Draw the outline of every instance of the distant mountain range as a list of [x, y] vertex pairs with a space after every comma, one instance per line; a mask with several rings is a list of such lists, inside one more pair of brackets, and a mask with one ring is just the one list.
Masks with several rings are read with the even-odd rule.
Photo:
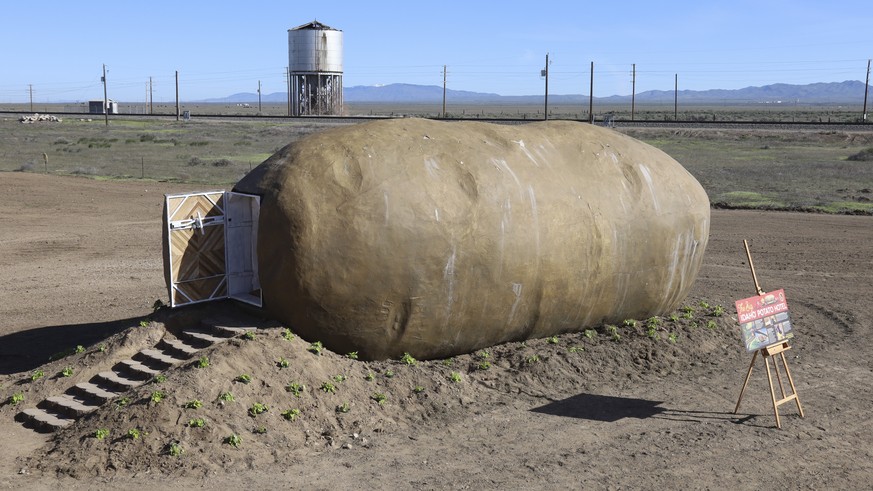
[[[738, 89], [683, 90], [678, 91], [678, 98], [683, 103], [733, 104], [738, 103], [792, 103], [796, 101], [804, 103], [860, 103], [864, 98], [865, 84], [859, 81], [846, 81], [842, 82], [818, 83], [804, 85], [778, 84]], [[443, 90], [441, 86], [398, 83], [378, 86], [356, 86], [344, 88], [344, 100], [348, 103], [415, 103], [426, 104], [442, 102]], [[446, 89], [446, 100], [450, 103], [467, 103], [534, 104], [543, 102], [543, 95], [507, 96], [496, 94]], [[642, 103], [673, 103], [675, 95], [673, 91], [651, 90], [636, 94], [635, 101]], [[207, 99], [199, 102], [228, 103], [250, 103], [259, 101], [256, 93], [238, 93], [222, 98]], [[588, 96], [580, 94], [549, 94], [550, 105], [588, 103]], [[594, 97], [595, 103], [630, 103], [631, 95], [614, 95], [606, 97]], [[287, 102], [287, 92], [277, 92], [261, 96], [263, 103]]]

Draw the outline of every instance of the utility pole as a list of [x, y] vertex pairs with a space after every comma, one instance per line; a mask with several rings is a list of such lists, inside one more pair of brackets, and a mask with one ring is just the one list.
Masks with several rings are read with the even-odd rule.
[[149, 114], [153, 114], [153, 83], [151, 75], [149, 78]]
[[674, 83], [674, 120], [678, 120], [678, 74], [679, 73], [675, 74]]
[[862, 122], [867, 123], [867, 105], [868, 95], [869, 83], [871, 68], [871, 59], [868, 59], [865, 86], [865, 88]]
[[549, 55], [547, 52], [546, 56], [545, 69], [541, 73], [545, 78], [545, 89], [544, 110], [544, 120], [548, 120], [548, 84], [549, 62]]
[[258, 84], [258, 90], [257, 88], [258, 96], [258, 103], [259, 107], [258, 114], [260, 115], [262, 110], [261, 107], [261, 82], [259, 79]]
[[448, 66], [444, 65], [443, 74], [443, 88], [442, 111], [442, 117], [446, 119], [446, 83], [447, 77], [446, 73], [447, 71], [447, 67]]
[[635, 115], [635, 64], [632, 64], [632, 102], [631, 115], [631, 119], [633, 122]]
[[[29, 84], [30, 104], [30, 111], [32, 114], [33, 110], [33, 93], [32, 84]], [[865, 108], [866, 106], [866, 94], [865, 96]], [[868, 77], [869, 75], [869, 66], [868, 68]]]
[[179, 89], [179, 78], [178, 69], [175, 72], [175, 83], [176, 105], [176, 120], [179, 121], [180, 116], [180, 112]]
[[108, 126], [109, 124], [109, 120], [108, 113], [109, 115], [108, 98], [107, 84], [106, 75], [106, 67], [103, 63], [103, 75], [101, 79], [103, 83], [104, 93], [104, 105], [105, 125]]
[[589, 123], [592, 124], [594, 123], [593, 106], [593, 95], [594, 73], [594, 63], [595, 62], [591, 61], [590, 66], [590, 82], [589, 105]]
[[291, 88], [290, 67], [286, 67], [286, 75], [287, 97], [287, 113], [290, 118], [291, 115]]

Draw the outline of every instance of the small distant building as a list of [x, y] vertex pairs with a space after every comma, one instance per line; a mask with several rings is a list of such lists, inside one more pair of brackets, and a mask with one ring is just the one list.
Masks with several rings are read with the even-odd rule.
[[[89, 113], [94, 114], [106, 114], [106, 109], [104, 106], [104, 100], [91, 100], [88, 102], [89, 108]], [[118, 103], [110, 98], [106, 103], [109, 110], [109, 114], [118, 114]]]

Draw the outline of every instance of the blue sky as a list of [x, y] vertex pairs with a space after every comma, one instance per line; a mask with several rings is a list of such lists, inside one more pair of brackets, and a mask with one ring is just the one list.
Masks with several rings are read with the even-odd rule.
[[27, 102], [32, 84], [34, 102], [75, 101], [102, 98], [101, 69], [107, 64], [110, 98], [128, 102], [144, 101], [148, 78], [153, 77], [154, 102], [174, 101], [174, 71], [179, 70], [181, 99], [188, 101], [256, 91], [260, 79], [263, 93], [285, 92], [285, 68], [288, 64], [287, 30], [315, 19], [344, 32], [344, 86], [402, 83], [442, 85], [442, 65], [448, 65], [448, 88], [509, 95], [542, 94], [540, 71], [550, 53], [550, 94], [588, 94], [590, 61], [595, 63], [595, 96], [631, 94], [631, 64], [637, 64], [636, 91], [673, 90], [674, 74], [678, 74], [680, 90], [730, 89], [779, 83], [800, 84], [864, 79], [868, 59], [873, 57], [873, 8], [869, 0], [849, 1], [766, 0], [750, 1], [521, 1], [311, 1], [198, 2], [153, 0], [147, 2], [109, 1], [0, 1], [0, 102]]

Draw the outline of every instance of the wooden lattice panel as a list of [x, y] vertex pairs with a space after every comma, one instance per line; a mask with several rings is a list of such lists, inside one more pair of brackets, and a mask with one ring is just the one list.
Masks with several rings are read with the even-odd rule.
[[171, 196], [167, 198], [167, 207], [169, 231], [169, 247], [172, 281], [173, 306], [227, 296], [226, 281], [224, 203], [224, 192], [215, 192], [180, 196]]

